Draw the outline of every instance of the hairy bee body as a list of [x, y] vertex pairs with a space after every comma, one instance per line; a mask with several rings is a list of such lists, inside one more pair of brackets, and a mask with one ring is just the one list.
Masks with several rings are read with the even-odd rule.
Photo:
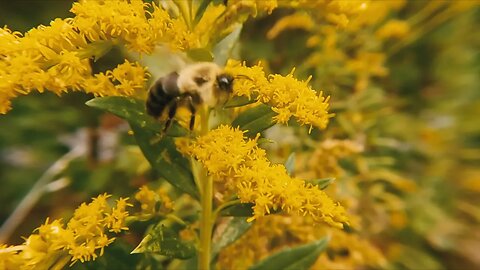
[[185, 106], [191, 111], [190, 130], [194, 128], [196, 108], [202, 104], [212, 107], [216, 105], [221, 101], [226, 99], [232, 91], [233, 77], [225, 73], [218, 65], [208, 62], [202, 62], [189, 65], [177, 72], [173, 72], [157, 80], [149, 90], [146, 105], [147, 113], [157, 119], [167, 111], [168, 115], [167, 121], [165, 125], [165, 130], [168, 129], [174, 116], [179, 106]]

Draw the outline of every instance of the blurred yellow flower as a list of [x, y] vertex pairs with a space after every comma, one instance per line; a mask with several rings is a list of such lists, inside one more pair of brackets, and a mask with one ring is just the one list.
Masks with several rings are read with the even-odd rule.
[[141, 212], [147, 214], [151, 214], [155, 213], [155, 205], [158, 199], [156, 193], [148, 188], [147, 186], [142, 186], [139, 191], [135, 194], [135, 199], [141, 203]]
[[346, 69], [352, 71], [352, 73], [356, 75], [357, 79], [355, 86], [355, 91], [361, 91], [365, 90], [368, 86], [370, 78], [374, 76], [382, 77], [388, 75], [388, 69], [384, 65], [386, 57], [384, 53], [375, 52], [359, 51], [354, 59], [349, 59], [346, 63]]
[[364, 150], [364, 146], [357, 142], [350, 140], [339, 140], [329, 139], [320, 143], [308, 160], [303, 161], [307, 164], [308, 169], [314, 172], [315, 178], [340, 177], [344, 172], [339, 163], [340, 160], [347, 157], [354, 156], [354, 154], [362, 152]]
[[253, 220], [276, 211], [282, 210], [290, 214], [308, 216], [317, 222], [323, 221], [334, 227], [343, 227], [343, 223], [348, 222], [344, 208], [336, 203], [317, 187], [306, 183], [301, 179], [293, 178], [288, 175], [284, 166], [277, 164], [271, 164], [266, 157], [266, 152], [257, 146], [256, 139], [245, 139], [242, 131], [228, 126], [222, 126], [197, 139], [189, 146], [188, 153], [201, 162], [215, 181], [219, 182], [229, 190], [237, 194], [242, 203], [254, 203], [253, 214], [249, 221]]
[[374, 267], [384, 267], [386, 261], [381, 252], [372, 244], [358, 235], [314, 223], [310, 218], [301, 216], [270, 215], [259, 218], [245, 234], [238, 240], [231, 245], [222, 250], [219, 256], [220, 269], [248, 269], [251, 265], [276, 252], [285, 248], [308, 243], [319, 239], [329, 235], [331, 239], [326, 252], [320, 255], [311, 269], [361, 269], [367, 266]]
[[156, 211], [170, 212], [173, 208], [173, 203], [171, 199], [168, 195], [166, 190], [163, 188], [161, 188], [156, 191], [149, 189], [148, 186], [142, 186], [139, 191], [135, 195], [135, 199], [140, 202], [141, 210], [141, 214], [152, 215], [158, 212]]
[[304, 13], [294, 13], [294, 14], [282, 17], [281, 19], [277, 21], [273, 27], [267, 32], [267, 38], [272, 39], [276, 37], [282, 32], [288, 29], [303, 29], [309, 31], [314, 27], [314, 22], [308, 14]]
[[377, 30], [375, 34], [378, 38], [383, 39], [395, 38], [398, 39], [405, 37], [409, 32], [410, 28], [409, 24], [405, 21], [392, 19], [383, 25], [382, 26], [381, 28]]

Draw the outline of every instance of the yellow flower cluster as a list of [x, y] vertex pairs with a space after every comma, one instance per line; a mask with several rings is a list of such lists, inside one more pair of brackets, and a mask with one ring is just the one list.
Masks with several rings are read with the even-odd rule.
[[367, 266], [374, 267], [378, 267], [385, 266], [385, 259], [378, 249], [369, 242], [355, 234], [346, 233], [345, 231], [325, 226], [319, 226], [307, 218], [298, 216], [270, 215], [258, 219], [246, 233], [241, 238], [231, 245], [222, 250], [219, 256], [219, 264], [221, 269], [247, 269], [255, 263], [277, 251], [281, 250], [285, 248], [308, 243], [330, 235], [331, 239], [327, 248], [327, 252], [322, 253], [314, 265], [310, 269], [361, 269]]
[[288, 175], [284, 166], [279, 164], [271, 164], [266, 157], [266, 152], [257, 146], [256, 140], [246, 139], [242, 131], [228, 126], [222, 126], [195, 140], [189, 148], [188, 153], [201, 162], [215, 181], [219, 182], [228, 190], [236, 193], [242, 203], [254, 203], [253, 214], [249, 221], [253, 220], [276, 211], [282, 210], [291, 214], [308, 216], [317, 222], [322, 221], [336, 227], [342, 227], [344, 223], [348, 221], [344, 208], [335, 202], [317, 187], [297, 178], [293, 178]]
[[346, 28], [352, 18], [361, 13], [367, 6], [368, 1], [353, 1], [331, 0], [319, 0], [315, 1], [305, 0], [295, 0], [291, 1], [287, 1], [281, 2], [281, 6], [290, 7], [297, 9], [306, 9], [315, 11], [315, 17], [337, 27]]
[[79, 32], [91, 42], [101, 40], [109, 40], [118, 39], [125, 43], [126, 47], [131, 50], [144, 53], [151, 53], [157, 44], [164, 43], [177, 50], [184, 50], [189, 48], [198, 46], [198, 38], [190, 33], [184, 20], [180, 18], [171, 18], [167, 11], [159, 7], [155, 4], [146, 3], [142, 0], [133, 0], [129, 1], [121, 0], [107, 0], [103, 1], [91, 0], [78, 2], [73, 4], [71, 11], [76, 15], [72, 23]]
[[[170, 212], [173, 208], [173, 203], [171, 199], [168, 195], [165, 189], [161, 188], [156, 192], [148, 188], [148, 186], [142, 186], [139, 191], [135, 194], [135, 198], [141, 205], [141, 214], [151, 215], [155, 214], [159, 210], [166, 212]], [[157, 206], [161, 203], [160, 207]]]
[[321, 92], [317, 93], [308, 84], [310, 78], [305, 81], [299, 81], [293, 77], [294, 70], [286, 76], [276, 74], [266, 77], [262, 67], [258, 66], [248, 67], [237, 61], [229, 60], [226, 66], [225, 70], [236, 78], [233, 88], [234, 95], [243, 96], [254, 97], [261, 102], [272, 106], [272, 110], [278, 114], [273, 119], [279, 123], [287, 123], [292, 116], [303, 125], [310, 125], [310, 129], [314, 126], [323, 129], [327, 126], [329, 119], [334, 115], [328, 113], [329, 102], [329, 97], [323, 97]]
[[[141, 53], [152, 53], [156, 46], [160, 44], [167, 45], [170, 49], [184, 51], [197, 48], [211, 48], [213, 42], [229, 33], [237, 22], [246, 20], [248, 16], [259, 11], [271, 12], [277, 5], [276, 0], [264, 1], [231, 1], [228, 6], [210, 4], [199, 21], [194, 24], [191, 12], [174, 12], [175, 6], [182, 11], [187, 2], [180, 1], [160, 7], [154, 3], [146, 3], [142, 0], [83, 0], [73, 4], [71, 11], [76, 17], [53, 20], [48, 27], [42, 25], [27, 32], [24, 36], [5, 27], [0, 29], [0, 110], [0, 114], [4, 114], [11, 109], [11, 99], [19, 95], [25, 95], [34, 90], [41, 92], [45, 90], [52, 91], [58, 94], [71, 90], [80, 90], [100, 96], [111, 95], [132, 95], [138, 90], [144, 90], [145, 70], [136, 63], [126, 62], [113, 70], [92, 75], [89, 59], [102, 57], [114, 44], [123, 44], [129, 50]], [[237, 11], [252, 6], [246, 13], [237, 14]], [[187, 4], [194, 6], [198, 4], [193, 1]], [[177, 13], [175, 18], [169, 15]]]
[[313, 171], [314, 173], [313, 177], [316, 178], [339, 177], [343, 172], [343, 170], [339, 164], [339, 160], [343, 158], [351, 156], [355, 154], [363, 151], [363, 145], [353, 141], [349, 140], [334, 140], [330, 139], [322, 142], [317, 148], [312, 155], [308, 157], [308, 161], [305, 161], [308, 167], [308, 169]]
[[[127, 199], [119, 198], [114, 207], [109, 206], [107, 200], [111, 195], [104, 194], [94, 198], [90, 204], [84, 203], [76, 209], [74, 215], [66, 225], [60, 220], [55, 220], [50, 223], [48, 218], [45, 223], [35, 230], [38, 232], [29, 236], [23, 245], [8, 247], [3, 247], [0, 250], [0, 266], [6, 265], [5, 269], [60, 269], [71, 260], [71, 265], [78, 261], [82, 262], [87, 261], [94, 260], [99, 256], [103, 256], [104, 248], [114, 241], [115, 237], [108, 237], [107, 232], [119, 233], [128, 229], [125, 225], [125, 220], [128, 215], [125, 207], [132, 206], [127, 203]], [[3, 256], [6, 254], [10, 256]]]
[[87, 44], [86, 40], [74, 30], [70, 20], [63, 20], [57, 19], [52, 21], [50, 26], [40, 26], [27, 32], [23, 37], [18, 32], [12, 32], [6, 28], [0, 29], [0, 79], [0, 113], [5, 114], [11, 107], [11, 99], [19, 95], [25, 95], [35, 90], [42, 92], [46, 90], [51, 91], [59, 95], [69, 90], [80, 90], [100, 96], [109, 95], [131, 95], [144, 88], [146, 78], [145, 69], [138, 64], [126, 61], [113, 70], [92, 75], [89, 58], [109, 49], [109, 45], [104, 43], [95, 43]]
[[332, 237], [332, 239], [329, 243], [327, 254], [322, 254], [311, 268], [314, 269], [357, 269], [361, 268], [368, 269], [372, 268], [375, 269], [384, 269], [387, 265], [387, 260], [378, 248], [373, 245], [368, 240], [361, 237], [357, 234], [351, 234], [344, 231], [336, 230], [328, 230]]
[[150, 190], [147, 186], [142, 186], [139, 191], [135, 194], [135, 198], [141, 205], [141, 212], [147, 214], [152, 214], [156, 212], [155, 207], [156, 204], [158, 200], [157, 195], [154, 191]]
[[311, 1], [307, 0], [296, 0], [280, 2], [280, 6], [295, 9], [293, 13], [278, 20], [267, 36], [273, 40], [280, 32], [294, 28], [301, 28], [311, 33], [305, 45], [314, 51], [306, 58], [303, 68], [312, 68], [322, 75], [317, 77], [324, 85], [344, 85], [347, 77], [352, 77], [351, 79], [356, 81], [355, 86], [355, 91], [362, 91], [366, 89], [372, 77], [381, 77], [386, 75], [387, 71], [384, 65], [384, 54], [379, 50], [385, 41], [390, 38], [406, 38], [411, 33], [409, 24], [405, 21], [387, 19], [391, 13], [399, 10], [406, 4], [405, 0], [378, 1], [372, 0], [357, 1], [325, 0]]

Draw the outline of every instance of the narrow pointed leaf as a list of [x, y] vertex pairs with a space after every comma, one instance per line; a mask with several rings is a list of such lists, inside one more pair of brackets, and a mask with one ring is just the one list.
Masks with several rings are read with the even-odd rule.
[[244, 217], [251, 217], [253, 214], [252, 206], [253, 208], [254, 204], [250, 203], [239, 203], [241, 204], [236, 204], [226, 208], [219, 213], [223, 216], [227, 216]]
[[213, 238], [214, 247], [213, 245], [212, 254], [214, 258], [218, 253], [225, 247], [233, 243], [245, 233], [246, 233], [251, 226], [252, 226], [253, 222], [247, 222], [245, 217], [233, 217], [228, 223], [225, 230], [223, 232], [217, 239]]
[[307, 244], [291, 248], [287, 248], [276, 253], [266, 258], [248, 269], [253, 270], [275, 270], [279, 269], [290, 270], [306, 270], [310, 268], [315, 262], [321, 252], [325, 250], [329, 241], [329, 236], [322, 239], [308, 244]]
[[295, 153], [291, 153], [287, 159], [284, 166], [285, 166], [286, 169], [288, 174], [291, 175], [294, 173], [295, 167]]
[[198, 48], [196, 49], [192, 49], [188, 51], [187, 52], [187, 56], [192, 60], [199, 62], [205, 61], [206, 62], [211, 62], [213, 59], [213, 54], [207, 49], [202, 48]]
[[260, 138], [257, 140], [257, 144], [260, 145], [265, 145], [274, 143], [274, 141], [266, 138]]
[[178, 152], [172, 138], [167, 136], [162, 137], [157, 133], [151, 130], [142, 128], [134, 123], [130, 123], [131, 129], [133, 130], [136, 141], [145, 156], [153, 168], [165, 179], [174, 186], [196, 198], [199, 198], [197, 189], [189, 165], [189, 161]]
[[195, 254], [195, 248], [193, 243], [181, 240], [177, 234], [172, 230], [161, 224], [156, 226], [145, 236], [137, 247], [131, 252], [132, 254], [139, 253], [155, 253], [161, 255], [167, 256], [172, 258], [185, 259], [192, 258]]
[[199, 22], [208, 6], [212, 1], [213, 0], [202, 0], [200, 4], [195, 15], [194, 22], [194, 24], [197, 24]]
[[329, 186], [329, 185], [335, 181], [335, 178], [322, 178], [324, 179], [320, 179], [306, 180], [307, 183], [310, 183], [317, 186], [322, 190], [323, 190]]
[[[163, 125], [146, 113], [145, 105], [145, 101], [127, 97], [111, 96], [109, 97], [99, 97], [88, 101], [86, 105], [104, 110], [112, 113], [142, 128], [153, 130], [159, 132], [163, 129]], [[175, 137], [180, 136], [184, 136], [188, 134], [188, 130], [180, 126], [176, 123], [173, 123], [166, 135]]]
[[240, 127], [240, 129], [245, 130], [245, 134], [250, 137], [254, 137], [258, 133], [274, 125], [273, 118], [276, 114], [269, 106], [262, 104], [242, 112], [232, 123], [232, 127]]
[[256, 102], [257, 101], [253, 98], [251, 99], [245, 96], [234, 96], [228, 100], [224, 106], [224, 108], [230, 108], [243, 106], [249, 104]]
[[232, 32], [228, 33], [226, 36], [220, 35], [220, 41], [213, 42], [213, 44], [216, 44], [213, 49], [214, 61], [217, 65], [224, 66], [228, 59], [232, 57], [232, 52], [235, 46], [238, 42], [243, 25], [244, 24], [237, 24]]

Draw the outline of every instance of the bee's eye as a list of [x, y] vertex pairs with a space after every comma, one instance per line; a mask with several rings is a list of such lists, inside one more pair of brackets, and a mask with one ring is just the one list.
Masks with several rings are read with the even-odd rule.
[[199, 86], [202, 86], [205, 82], [209, 81], [203, 77], [195, 77], [194, 79], [195, 83]]
[[219, 88], [222, 90], [230, 92], [232, 91], [233, 77], [229, 76], [231, 75], [222, 74], [217, 77], [217, 80]]

